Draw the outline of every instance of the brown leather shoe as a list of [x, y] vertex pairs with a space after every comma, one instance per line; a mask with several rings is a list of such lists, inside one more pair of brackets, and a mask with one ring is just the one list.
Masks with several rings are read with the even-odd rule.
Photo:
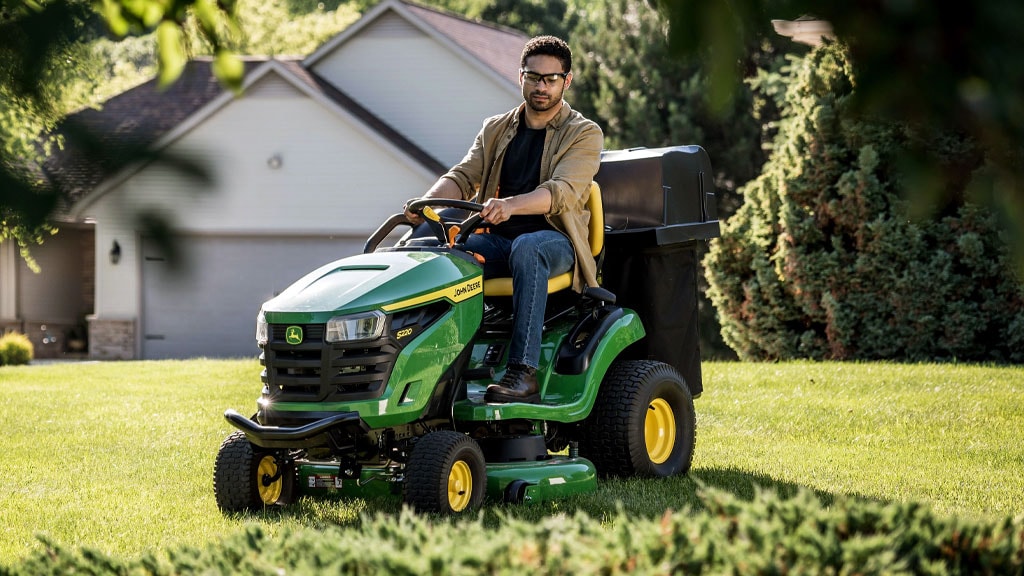
[[488, 386], [484, 398], [485, 402], [502, 403], [516, 402], [535, 403], [540, 402], [539, 389], [535, 374], [535, 369], [522, 365], [508, 365], [505, 373], [499, 382]]

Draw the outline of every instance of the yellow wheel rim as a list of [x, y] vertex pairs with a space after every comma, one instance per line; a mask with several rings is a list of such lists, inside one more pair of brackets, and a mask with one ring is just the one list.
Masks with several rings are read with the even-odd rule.
[[257, 487], [260, 498], [264, 504], [269, 505], [277, 503], [281, 497], [283, 486], [283, 477], [279, 477], [275, 480], [268, 483], [268, 480], [278, 475], [278, 465], [275, 457], [268, 455], [262, 457], [259, 463], [257, 473]]
[[644, 430], [646, 447], [649, 459], [655, 464], [661, 464], [668, 460], [673, 451], [676, 437], [676, 426], [674, 414], [668, 402], [660, 397], [650, 403], [646, 416]]
[[460, 460], [455, 462], [450, 471], [448, 479], [448, 499], [449, 505], [453, 511], [459, 512], [465, 509], [469, 504], [473, 490], [473, 481], [471, 469], [465, 461]]

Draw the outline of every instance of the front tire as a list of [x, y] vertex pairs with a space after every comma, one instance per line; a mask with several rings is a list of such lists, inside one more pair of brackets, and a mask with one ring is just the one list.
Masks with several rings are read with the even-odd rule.
[[637, 476], [662, 477], [687, 473], [692, 462], [696, 423], [692, 397], [683, 379], [673, 367], [655, 360], [616, 361], [609, 369], [603, 381], [591, 413], [584, 423], [580, 441], [580, 453], [594, 463], [599, 474], [606, 476]]
[[229, 435], [221, 445], [214, 465], [214, 491], [218, 507], [224, 512], [233, 512], [262, 509], [267, 506], [287, 504], [291, 502], [294, 492], [295, 476], [294, 465], [280, 452], [261, 450], [253, 446], [240, 430]]
[[484, 500], [486, 485], [486, 468], [483, 453], [476, 441], [462, 433], [451, 431], [437, 431], [425, 435], [417, 441], [409, 457], [405, 472], [404, 491], [404, 501], [418, 511], [448, 514], [457, 514], [477, 508]]

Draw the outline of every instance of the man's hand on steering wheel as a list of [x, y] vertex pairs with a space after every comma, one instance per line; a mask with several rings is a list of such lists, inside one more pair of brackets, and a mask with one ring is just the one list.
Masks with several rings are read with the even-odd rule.
[[512, 210], [507, 199], [497, 198], [489, 198], [483, 205], [480, 215], [482, 219], [491, 224], [499, 224], [508, 220], [512, 215]]
[[[442, 244], [455, 245], [457, 234], [459, 244], [483, 222], [478, 212], [484, 207], [478, 203], [456, 199], [436, 198], [418, 198], [408, 201], [404, 208], [406, 218], [411, 222], [416, 223], [410, 215], [417, 217], [420, 222], [426, 222]], [[433, 210], [432, 206], [454, 208], [462, 210], [466, 210], [475, 213], [460, 224], [445, 225], [440, 216]]]
[[404, 204], [403, 208], [405, 217], [414, 225], [418, 225], [424, 222], [424, 218], [422, 216], [419, 212], [414, 212], [409, 210], [409, 204], [415, 201], [424, 199], [421, 197], [419, 198], [413, 198], [409, 200]]

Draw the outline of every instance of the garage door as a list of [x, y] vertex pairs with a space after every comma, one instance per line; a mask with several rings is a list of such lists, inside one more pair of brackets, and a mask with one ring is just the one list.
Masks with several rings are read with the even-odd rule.
[[188, 265], [180, 270], [172, 270], [164, 256], [153, 241], [143, 239], [142, 288], [142, 358], [149, 359], [206, 357], [258, 357], [259, 351], [254, 339], [256, 316], [261, 304], [316, 267], [337, 259], [361, 252], [364, 239], [327, 240], [304, 238], [228, 237], [193, 236], [180, 238], [180, 245]]

